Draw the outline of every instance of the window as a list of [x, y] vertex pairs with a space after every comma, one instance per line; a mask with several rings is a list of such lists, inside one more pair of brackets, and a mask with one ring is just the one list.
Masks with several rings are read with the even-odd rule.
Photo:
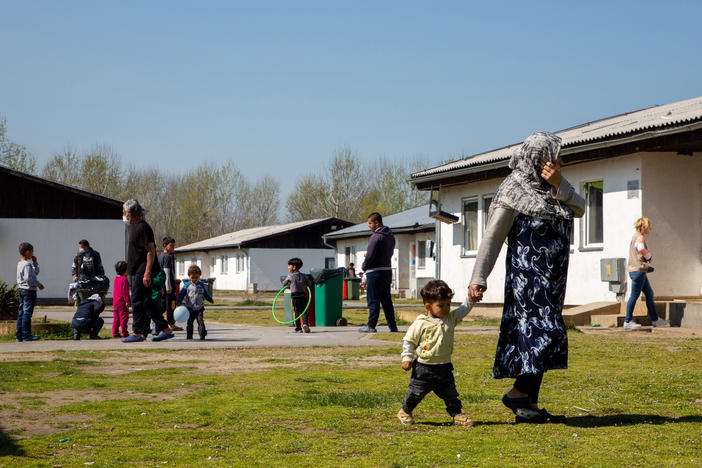
[[237, 255], [235, 258], [235, 269], [236, 273], [242, 273], [244, 270], [244, 259], [245, 259], [244, 255]]
[[352, 261], [351, 258], [351, 247], [345, 247], [345, 265], [347, 268]]
[[585, 247], [603, 243], [603, 181], [596, 181], [584, 183], [583, 187], [586, 203], [586, 210], [584, 218], [584, 243]]
[[176, 275], [179, 276], [185, 276], [185, 261], [183, 260], [178, 260], [176, 264]]
[[476, 197], [463, 200], [463, 255], [467, 255], [477, 250], [478, 239], [477, 235], [478, 219], [478, 201]]
[[336, 259], [333, 257], [326, 257], [325, 260], [325, 268], [335, 268], [336, 264]]
[[228, 256], [225, 255], [220, 257], [220, 274], [225, 275], [229, 274], [228, 273]]
[[418, 241], [417, 246], [417, 267], [420, 268], [425, 268], [426, 266], [426, 241]]
[[487, 226], [489, 214], [489, 210], [494, 196], [492, 195], [487, 195], [483, 197], [483, 204], [482, 223], [483, 223], [482, 227], [482, 231], [484, 232]]
[[214, 276], [216, 271], [216, 256], [213, 256], [211, 259], [211, 275]]

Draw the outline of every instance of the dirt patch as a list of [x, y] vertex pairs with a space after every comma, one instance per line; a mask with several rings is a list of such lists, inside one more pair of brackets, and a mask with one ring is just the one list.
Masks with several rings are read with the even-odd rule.
[[49, 414], [45, 411], [35, 410], [25, 410], [19, 411], [7, 409], [2, 409], [0, 412], [0, 421], [2, 421], [2, 428], [4, 432], [13, 434], [13, 437], [22, 438], [37, 435], [42, 435], [69, 431], [78, 427], [87, 427], [86, 421], [92, 418], [86, 415], [64, 414]]

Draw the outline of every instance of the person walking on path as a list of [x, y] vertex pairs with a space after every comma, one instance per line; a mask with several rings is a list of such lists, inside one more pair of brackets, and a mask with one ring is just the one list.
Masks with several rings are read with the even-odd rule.
[[515, 413], [517, 422], [542, 423], [565, 423], [565, 417], [552, 415], [538, 407], [538, 397], [544, 372], [551, 369], [567, 369], [568, 344], [566, 328], [561, 314], [565, 297], [570, 244], [569, 237], [574, 217], [582, 217], [586, 203], [560, 172], [560, 156], [561, 138], [551, 133], [537, 132], [528, 137], [510, 160], [511, 173], [498, 188], [490, 209], [488, 225], [479, 248], [468, 292], [470, 302], [480, 301], [487, 288], [487, 280], [506, 237], [507, 247], [503, 312], [493, 370], [493, 379], [515, 378], [514, 386], [502, 397], [503, 404]]
[[167, 322], [173, 331], [183, 331], [181, 327], [177, 326], [173, 315], [175, 300], [175, 265], [173, 252], [175, 248], [175, 239], [167, 236], [163, 238], [162, 242], [163, 246], [163, 252], [159, 255], [158, 260], [161, 267], [165, 274], [165, 286], [164, 284], [165, 294], [164, 298], [166, 317]]
[[152, 297], [152, 281], [160, 272], [160, 267], [156, 258], [156, 251], [153, 231], [148, 223], [144, 220], [145, 211], [136, 199], [130, 199], [123, 204], [123, 221], [132, 226], [129, 236], [128, 253], [127, 257], [128, 273], [132, 277], [131, 292], [131, 298], [133, 321], [133, 334], [121, 340], [126, 343], [144, 341], [149, 332], [150, 319], [154, 321], [156, 329], [161, 332], [152, 338], [153, 341], [160, 341], [173, 338], [173, 334], [156, 302]]
[[631, 279], [631, 294], [627, 304], [627, 309], [623, 328], [628, 329], [633, 329], [640, 328], [641, 325], [633, 321], [632, 318], [636, 303], [641, 293], [644, 293], [646, 300], [647, 312], [651, 320], [654, 327], [663, 326], [670, 322], [664, 319], [659, 318], [655, 310], [654, 293], [646, 274], [653, 271], [651, 264], [652, 256], [645, 242], [645, 235], [649, 234], [651, 230], [651, 223], [649, 218], [643, 217], [637, 220], [634, 224], [636, 231], [632, 237], [629, 248], [629, 255], [627, 267], [628, 274]]
[[369, 227], [372, 233], [368, 245], [365, 259], [362, 265], [366, 282], [367, 303], [369, 310], [369, 316], [367, 324], [358, 329], [362, 333], [375, 333], [381, 305], [388, 325], [391, 332], [398, 332], [391, 294], [392, 275], [391, 260], [395, 245], [395, 239], [391, 229], [382, 223], [382, 217], [379, 213], [375, 212], [369, 215], [367, 219]]

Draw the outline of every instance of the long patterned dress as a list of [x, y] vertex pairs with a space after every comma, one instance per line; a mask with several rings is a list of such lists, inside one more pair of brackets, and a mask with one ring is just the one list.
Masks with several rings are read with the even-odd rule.
[[554, 221], [534, 218], [520, 213], [516, 218], [508, 237], [508, 247], [506, 259], [505, 300], [493, 372], [493, 378], [514, 378], [520, 375], [540, 373], [550, 369], [567, 369], [568, 342], [566, 329], [561, 315], [566, 287], [570, 244], [568, 235], [573, 221], [563, 219]]

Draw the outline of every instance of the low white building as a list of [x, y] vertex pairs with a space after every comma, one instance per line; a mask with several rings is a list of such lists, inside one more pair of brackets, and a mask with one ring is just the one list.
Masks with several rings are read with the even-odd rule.
[[205, 278], [215, 278], [214, 289], [244, 291], [254, 284], [259, 291], [276, 291], [280, 289], [280, 276], [288, 274], [287, 263], [290, 258], [299, 257], [304, 261], [302, 271], [308, 272], [312, 268], [335, 268], [335, 251], [323, 244], [322, 235], [350, 226], [350, 222], [335, 218], [323, 218], [280, 225], [259, 227], [241, 230], [186, 245], [176, 249], [176, 278], [183, 280], [187, 279], [187, 269], [193, 263], [200, 267]]
[[100, 253], [106, 274], [113, 281], [115, 274], [114, 265], [117, 261], [126, 259], [126, 229], [122, 219], [122, 202], [76, 188], [11, 169], [0, 165], [0, 262], [0, 279], [11, 285], [16, 284], [16, 265], [19, 259], [18, 245], [25, 241], [33, 245], [40, 269], [39, 279], [46, 288], [38, 293], [38, 303], [66, 304], [68, 284], [72, 281], [71, 267], [80, 239], [87, 239], [93, 248]]
[[[599, 120], [557, 132], [562, 138], [563, 174], [588, 202], [584, 218], [574, 220], [566, 304], [577, 305], [597, 301], [611, 301], [618, 297], [601, 278], [600, 259], [627, 258], [634, 221], [644, 215], [652, 220], [652, 231], [647, 240], [656, 270], [649, 277], [657, 297], [685, 297], [702, 295], [702, 98], [696, 98]], [[507, 166], [510, 155], [521, 143], [508, 146], [412, 174], [412, 182], [419, 190], [431, 190], [441, 211], [456, 218], [456, 224], [438, 222], [438, 249], [437, 275], [446, 280], [457, 292], [455, 301], [464, 299], [486, 223], [489, 205], [496, 190], [509, 171]], [[484, 302], [500, 303], [503, 299], [505, 250], [504, 246], [489, 280]], [[630, 285], [628, 275], [624, 273], [627, 289]]]
[[[429, 217], [429, 205], [382, 217], [383, 224], [391, 228], [395, 236], [396, 244], [391, 262], [393, 276], [392, 293], [415, 297], [427, 281], [433, 278], [435, 274], [434, 255], [434, 239], [435, 223], [433, 219]], [[341, 230], [324, 235], [325, 243], [336, 247], [336, 265], [348, 267], [350, 263], [355, 263], [356, 272], [360, 272], [366, 253], [368, 241], [371, 233], [366, 223], [362, 223]]]

